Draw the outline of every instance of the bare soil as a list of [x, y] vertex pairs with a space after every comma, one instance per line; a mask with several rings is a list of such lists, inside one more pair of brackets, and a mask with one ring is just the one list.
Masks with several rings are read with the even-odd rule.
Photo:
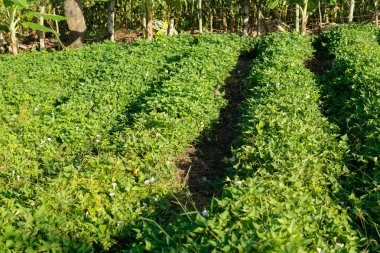
[[332, 60], [332, 59], [325, 58], [321, 58], [317, 57], [319, 58], [313, 58], [309, 59], [304, 62], [305, 67], [307, 68], [313, 73], [318, 76], [322, 76], [325, 72], [326, 70], [331, 68]]
[[218, 195], [224, 183], [225, 175], [225, 168], [228, 166], [223, 162], [224, 158], [233, 156], [231, 152], [233, 142], [238, 138], [238, 129], [237, 124], [239, 120], [239, 108], [243, 98], [244, 82], [249, 73], [251, 59], [248, 55], [240, 57], [238, 63], [228, 79], [226, 80], [225, 91], [225, 97], [228, 101], [228, 105], [221, 111], [220, 121], [213, 128], [212, 132], [201, 140], [201, 142], [192, 147], [185, 150], [184, 153], [177, 157], [175, 160], [177, 166], [176, 170], [179, 172], [181, 182], [186, 183], [191, 194], [191, 197], [195, 204], [196, 209], [201, 210], [205, 205], [209, 204], [213, 196]]

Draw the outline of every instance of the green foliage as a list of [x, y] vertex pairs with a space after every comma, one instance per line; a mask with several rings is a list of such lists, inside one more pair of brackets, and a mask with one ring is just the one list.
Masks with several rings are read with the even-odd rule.
[[46, 32], [50, 32], [54, 34], [59, 41], [59, 34], [54, 30], [39, 24], [32, 22], [20, 22], [24, 19], [30, 20], [36, 17], [44, 17], [50, 20], [61, 21], [66, 20], [66, 18], [58, 15], [47, 14], [43, 14], [36, 12], [29, 12], [23, 15], [22, 12], [28, 10], [30, 6], [27, 0], [4, 0], [3, 2], [4, 6], [5, 18], [0, 18], [0, 32], [4, 31], [10, 34], [10, 42], [13, 52], [12, 52], [15, 56], [17, 53], [17, 33], [20, 27], [20, 25], [26, 28], [39, 31]]
[[336, 134], [337, 128], [329, 123], [322, 115], [319, 109], [319, 96], [314, 77], [304, 66], [304, 60], [312, 56], [311, 43], [297, 35], [286, 33], [272, 35], [259, 42], [258, 49], [258, 57], [254, 62], [251, 76], [247, 81], [246, 101], [242, 109], [243, 116], [241, 122], [242, 136], [240, 140], [241, 147], [236, 151], [233, 158], [236, 177], [229, 180], [221, 197], [214, 200], [206, 213], [185, 213], [176, 220], [165, 226], [157, 227], [146, 225], [141, 236], [142, 242], [131, 250], [141, 252], [145, 249], [169, 252], [357, 252], [359, 240], [356, 232], [352, 228], [343, 202], [347, 197], [339, 182], [341, 176], [349, 173], [344, 163], [347, 146], [344, 140], [340, 140]]
[[309, 13], [313, 13], [318, 7], [318, 2], [320, 1], [322, 5], [323, 4], [329, 5], [336, 4], [337, 0], [290, 0], [286, 0], [287, 4], [291, 5], [292, 4], [297, 4], [301, 6], [303, 6], [307, 5], [307, 10]]
[[23, 14], [23, 16], [28, 18], [31, 19], [35, 17], [41, 17], [45, 19], [46, 20], [58, 21], [62, 21], [67, 20], [67, 18], [62, 16], [50, 14], [35, 12], [30, 12]]
[[[1, 74], [2, 112], [1, 139], [2, 151], [0, 155], [3, 167], [1, 184], [4, 219], [2, 223], [14, 232], [1, 231], [1, 246], [8, 241], [14, 241], [8, 248], [16, 250], [24, 250], [29, 247], [35, 250], [43, 251], [43, 245], [52, 250], [88, 248], [92, 248], [94, 244], [101, 244], [105, 249], [114, 243], [110, 236], [121, 230], [118, 221], [129, 224], [142, 212], [139, 201], [149, 196], [155, 187], [160, 188], [160, 184], [154, 187], [146, 186], [142, 183], [148, 175], [139, 174], [139, 170], [146, 165], [137, 153], [123, 157], [117, 150], [124, 147], [123, 143], [111, 143], [124, 114], [128, 115], [128, 107], [166, 79], [170, 78], [171, 72], [170, 66], [175, 66], [190, 47], [191, 38], [178, 38], [170, 41], [163, 40], [152, 43], [139, 42], [131, 46], [107, 43], [102, 45], [95, 44], [78, 51], [72, 51], [56, 54], [30, 54], [14, 59], [4, 57], [1, 62], [3, 70]], [[35, 218], [30, 221], [31, 233], [27, 233], [21, 224], [27, 216]], [[35, 213], [44, 210], [44, 216], [34, 217]], [[11, 215], [18, 205], [18, 215]], [[117, 189], [111, 186], [112, 182], [117, 182]], [[116, 197], [109, 197], [110, 192], [116, 193]], [[25, 63], [32, 67], [25, 70]], [[160, 168], [165, 168], [166, 164], [162, 164]], [[7, 187], [8, 182], [13, 186]]]
[[345, 46], [369, 45], [373, 46], [378, 45], [376, 38], [376, 32], [379, 30], [374, 26], [358, 24], [360, 25], [341, 25], [334, 27], [323, 33], [317, 38], [315, 43], [319, 51], [316, 53], [324, 54], [323, 57], [335, 57], [342, 53], [339, 51], [346, 51]]
[[55, 32], [54, 30], [50, 28], [36, 23], [30, 22], [22, 22], [21, 25], [26, 28], [33, 29], [31, 30], [46, 32], [50, 32], [54, 34], [56, 34], [56, 30]]
[[20, 9], [25, 9], [29, 8], [29, 5], [27, 0], [3, 0], [4, 7], [8, 8], [11, 7], [16, 7]]
[[352, 193], [351, 201], [352, 209], [351, 214], [357, 221], [362, 230], [363, 235], [370, 237], [373, 241], [371, 250], [376, 251], [380, 248], [380, 237], [379, 233], [380, 223], [380, 188], [379, 184], [380, 174], [379, 156], [380, 152], [380, 139], [379, 135], [380, 123], [380, 48], [378, 44], [377, 29], [370, 26], [340, 26], [321, 35], [318, 42], [322, 45], [321, 49], [328, 52], [329, 56], [333, 57], [332, 68], [325, 74], [323, 90], [325, 94], [324, 98], [327, 111], [333, 121], [337, 123], [341, 129], [342, 134], [347, 136], [350, 147], [350, 168], [353, 172], [352, 177], [347, 178], [346, 190]]
[[214, 36], [165, 38], [151, 42], [141, 41], [128, 46], [116, 43], [93, 44], [77, 51], [50, 54], [46, 53], [28, 54], [16, 58], [2, 57], [0, 63], [1, 122], [0, 127], [0, 215], [0, 250], [44, 252], [49, 251], [89, 251], [99, 249], [107, 250], [117, 242], [121, 243], [136, 236], [136, 224], [142, 215], [153, 212], [164, 203], [160, 197], [177, 190], [174, 168], [174, 156], [181, 152], [218, 118], [220, 108], [224, 106], [223, 94], [214, 92], [219, 88], [236, 62], [242, 43], [238, 36]]

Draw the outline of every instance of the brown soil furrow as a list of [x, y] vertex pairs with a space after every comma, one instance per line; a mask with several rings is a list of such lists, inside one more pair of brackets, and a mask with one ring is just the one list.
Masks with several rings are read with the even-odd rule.
[[217, 195], [224, 183], [225, 175], [225, 168], [228, 166], [222, 161], [227, 157], [231, 157], [232, 143], [238, 138], [238, 129], [237, 124], [239, 120], [239, 107], [243, 99], [244, 82], [249, 73], [251, 58], [248, 56], [240, 56], [238, 63], [227, 80], [224, 89], [225, 97], [228, 101], [228, 105], [221, 111], [219, 123], [216, 124], [210, 134], [201, 140], [201, 142], [192, 147], [185, 150], [184, 153], [176, 158], [177, 169], [179, 172], [181, 182], [186, 183], [192, 199], [197, 209], [201, 210], [205, 205], [209, 204], [213, 196]]

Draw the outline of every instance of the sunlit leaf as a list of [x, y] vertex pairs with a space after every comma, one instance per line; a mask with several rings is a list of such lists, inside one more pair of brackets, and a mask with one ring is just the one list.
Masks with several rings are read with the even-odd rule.
[[34, 17], [42, 17], [47, 20], [60, 21], [68, 20], [67, 19], [67, 18], [63, 16], [50, 14], [46, 14], [37, 12], [29, 12], [22, 15], [25, 17], [31, 19]]
[[30, 22], [25, 22], [21, 23], [22, 26], [26, 28], [28, 28], [34, 30], [45, 32], [48, 32], [55, 33], [57, 32], [52, 29], [47, 27], [36, 23]]

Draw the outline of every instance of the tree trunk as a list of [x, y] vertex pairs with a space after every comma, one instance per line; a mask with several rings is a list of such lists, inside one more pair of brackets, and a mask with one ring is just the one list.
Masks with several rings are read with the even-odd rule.
[[375, 20], [375, 24], [377, 28], [379, 26], [378, 13], [378, 1], [376, 0], [374, 0], [374, 8]]
[[[132, 14], [133, 10], [133, 0], [131, 0], [130, 3], [130, 29], [132, 29], [133, 25], [133, 12]], [[127, 29], [128, 29], [128, 22], [125, 23], [127, 24], [125, 24]], [[126, 22], [127, 20], [127, 19], [126, 17]]]
[[322, 11], [321, 10], [321, 0], [319, 0], [318, 3], [319, 20], [319, 30], [322, 31], [323, 27]]
[[[45, 33], [42, 31], [40, 31], [39, 34], [39, 45], [40, 49], [46, 48], [45, 47]], [[45, 13], [45, 7], [46, 9], [45, 5], [41, 5], [39, 8], [40, 13]], [[39, 20], [40, 25], [44, 26], [44, 18], [42, 17], [40, 17]]]
[[115, 1], [117, 0], [111, 0], [109, 4], [109, 8], [108, 25], [108, 36], [110, 40], [110, 41], [114, 42], [115, 40], [115, 28], [114, 30], [115, 22]]
[[211, 8], [210, 10], [209, 19], [209, 28], [210, 32], [213, 32], [213, 25], [214, 13], [214, 9]]
[[69, 39], [68, 44], [76, 48], [80, 47], [83, 43], [86, 30], [87, 29], [85, 21], [83, 14], [83, 7], [81, 1], [82, 0], [64, 0], [64, 12], [67, 19], [67, 23], [69, 32]]
[[261, 11], [261, 7], [259, 3], [257, 6], [257, 36], [260, 36], [261, 34], [261, 15], [262, 17]]
[[146, 38], [147, 31], [147, 21], [146, 14], [147, 14], [145, 5], [143, 5], [142, 21], [143, 35], [146, 40], [147, 36]]
[[328, 15], [327, 8], [326, 4], [325, 4], [322, 9], [322, 17], [325, 23], [327, 24], [329, 23], [329, 19]]
[[248, 31], [249, 17], [249, 4], [248, 0], [244, 0], [243, 13], [243, 23], [242, 27], [243, 27], [242, 31], [243, 35], [248, 35]]
[[146, 39], [151, 40], [152, 40], [154, 36], [153, 27], [153, 22], [154, 12], [152, 8], [147, 8], [146, 23]]
[[350, 7], [348, 19], [348, 23], [352, 23], [353, 21], [354, 12], [355, 6], [355, 0], [350, 0]]
[[235, 32], [235, 18], [233, 13], [229, 13], [231, 14], [230, 25], [230, 30], [232, 33]]
[[17, 55], [18, 53], [17, 39], [16, 32], [16, 22], [17, 24], [16, 17], [16, 11], [17, 11], [14, 7], [9, 13], [10, 17], [9, 15], [10, 26], [9, 24], [10, 42], [11, 52], [13, 55]]
[[0, 53], [4, 53], [5, 52], [4, 43], [4, 37], [3, 32], [0, 31]]
[[283, 19], [280, 21], [286, 22], [288, 18], [288, 5], [286, 5], [284, 11]]
[[[58, 21], [57, 20], [53, 21], [55, 22], [55, 30], [57, 33], [58, 34], [60, 33]], [[60, 49], [64, 46], [61, 41], [59, 41], [58, 46], [58, 50], [62, 50]], [[57, 9], [53, 8], [52, 13], [54, 15], [56, 15], [56, 10]]]
[[251, 16], [252, 18], [250, 20], [250, 35], [252, 35], [252, 36], [256, 34], [254, 34], [256, 31], [256, 21], [254, 17], [255, 17], [255, 11], [256, 9], [254, 5], [252, 6], [251, 7], [251, 11], [252, 9]]
[[300, 7], [297, 3], [296, 5], [296, 21], [295, 26], [296, 32], [298, 32], [299, 34], [300, 30], [300, 15], [299, 17], [300, 11]]
[[337, 10], [334, 6], [332, 16], [332, 21], [334, 22], [338, 22], [337, 19], [337, 15], [338, 17], [337, 13], [338, 15]]
[[331, 10], [329, 7], [329, 9], [325, 6], [324, 10], [324, 14], [325, 22], [329, 24], [330, 22], [330, 14]]
[[227, 32], [227, 25], [228, 27], [227, 23], [227, 19], [226, 12], [223, 8], [222, 19], [222, 28], [224, 32]]
[[199, 28], [199, 33], [201, 33], [202, 35], [203, 31], [203, 27], [202, 14], [203, 16], [202, 9], [202, 0], [198, 0], [198, 12], [199, 10], [198, 14]]
[[302, 9], [301, 7], [302, 17], [301, 34], [303, 36], [307, 35], [306, 34], [307, 28], [308, 12], [307, 14], [308, 1], [306, 0], [305, 3], [304, 7]]
[[175, 14], [173, 9], [170, 14], [169, 26], [168, 29], [167, 34], [170, 36], [174, 35], [174, 20]]
[[11, 35], [11, 42], [10, 44], [12, 53], [14, 56], [18, 54], [18, 50], [17, 41], [16, 32], [14, 29], [10, 31]]

